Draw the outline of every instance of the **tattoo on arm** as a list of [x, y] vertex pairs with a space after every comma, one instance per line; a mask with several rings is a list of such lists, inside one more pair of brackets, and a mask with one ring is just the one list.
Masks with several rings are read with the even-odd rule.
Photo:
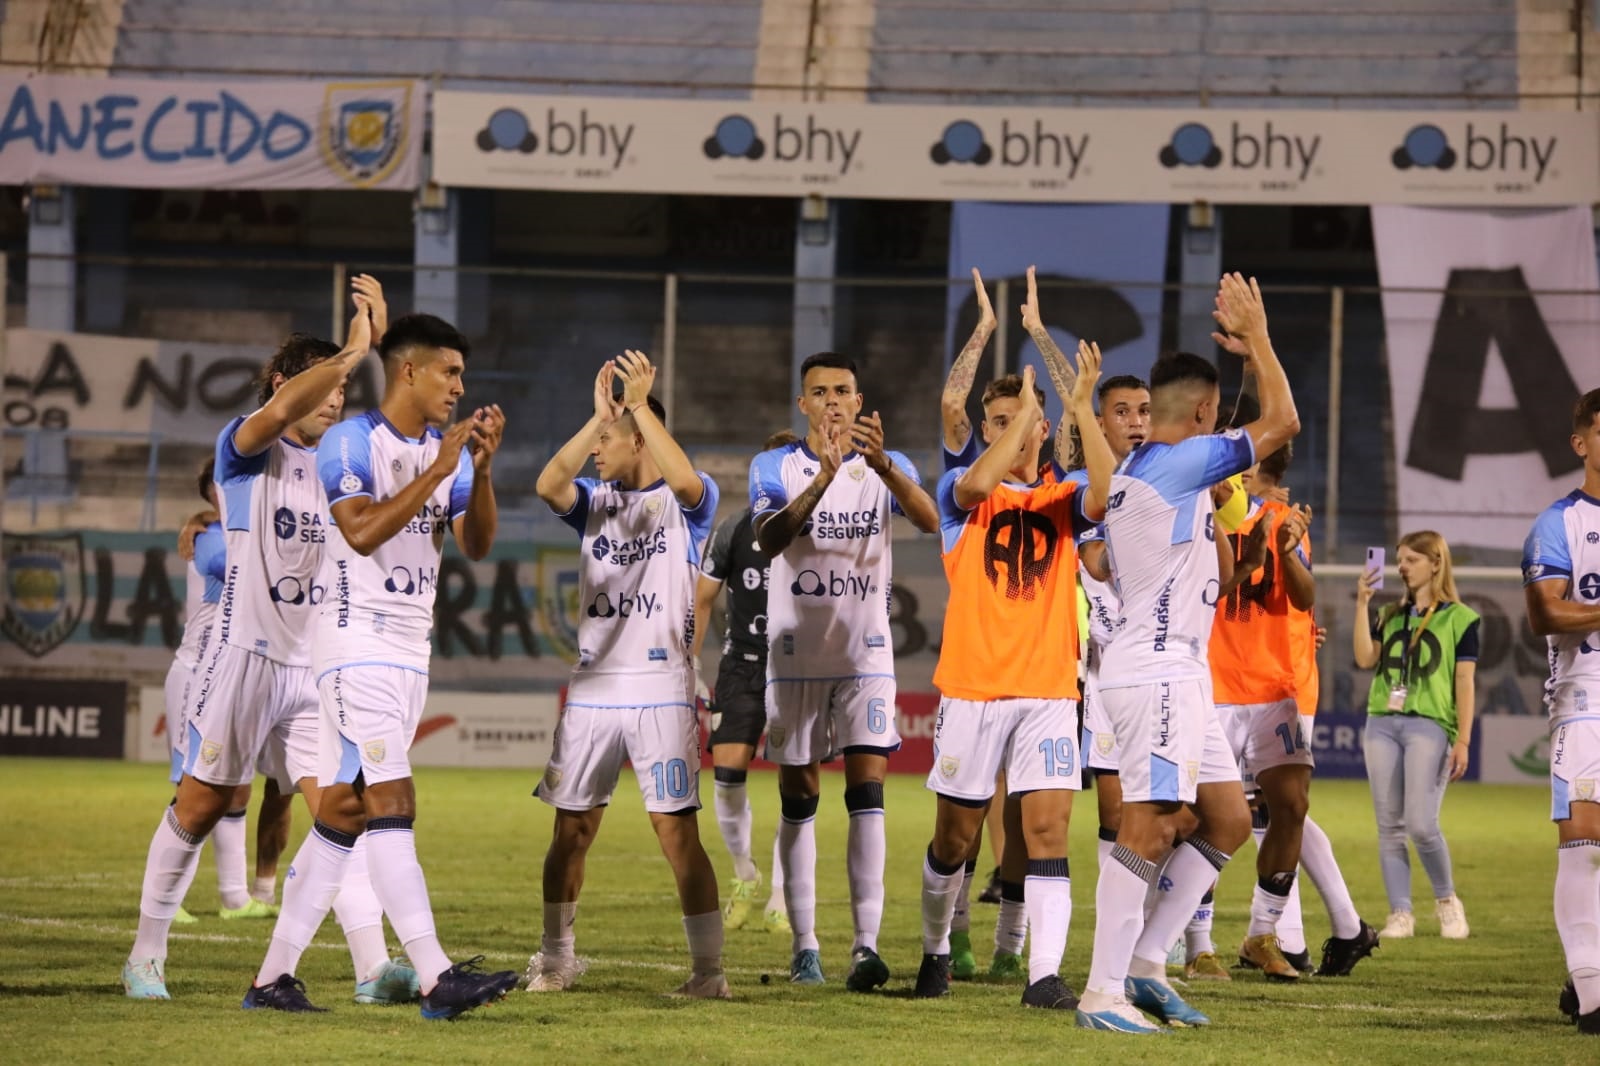
[[757, 538], [762, 549], [768, 556], [779, 554], [791, 544], [809, 518], [827, 487], [819, 478], [814, 480], [782, 510], [773, 515], [762, 525]]

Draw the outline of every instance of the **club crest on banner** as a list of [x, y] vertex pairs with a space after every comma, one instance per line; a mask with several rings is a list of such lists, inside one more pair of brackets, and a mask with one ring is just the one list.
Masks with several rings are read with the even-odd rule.
[[578, 623], [582, 611], [579, 600], [580, 594], [579, 550], [566, 548], [541, 549], [538, 555], [536, 583], [536, 595], [544, 632], [557, 654], [568, 663], [578, 659]]
[[7, 534], [0, 541], [0, 557], [3, 557], [6, 600], [0, 630], [32, 657], [42, 657], [66, 640], [75, 630], [83, 614], [86, 595], [86, 581], [82, 541], [80, 535], [38, 536]]
[[365, 82], [359, 83], [331, 84], [326, 88], [322, 113], [318, 129], [319, 145], [327, 165], [344, 180], [357, 187], [367, 187], [385, 180], [402, 159], [411, 133], [409, 127], [413, 86], [412, 82]]

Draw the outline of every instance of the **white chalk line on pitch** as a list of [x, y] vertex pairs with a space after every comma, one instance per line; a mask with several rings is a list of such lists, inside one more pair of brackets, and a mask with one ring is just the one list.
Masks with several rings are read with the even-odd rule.
[[[0, 913], [0, 922], [48, 928], [55, 928], [127, 938], [133, 931], [127, 928], [63, 919]], [[685, 965], [589, 956], [579, 956], [592, 967], [635, 969], [679, 973], [685, 969]], [[224, 934], [171, 931], [168, 940], [208, 943], [226, 943], [262, 946], [265, 938], [238, 936]], [[510, 952], [481, 952], [485, 959], [511, 961], [526, 965], [527, 956]], [[773, 971], [769, 969], [725, 967], [727, 973], [753, 976]], [[310, 948], [348, 952], [346, 945], [339, 943], [313, 942]]]

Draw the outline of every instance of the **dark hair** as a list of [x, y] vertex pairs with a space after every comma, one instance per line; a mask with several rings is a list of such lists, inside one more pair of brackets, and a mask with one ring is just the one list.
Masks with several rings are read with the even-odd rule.
[[1259, 460], [1259, 472], [1271, 478], [1275, 482], [1281, 482], [1289, 466], [1293, 456], [1292, 449], [1292, 443], [1285, 443], [1282, 447]]
[[784, 429], [774, 433], [767, 438], [763, 445], [763, 452], [798, 442], [800, 438], [796, 433], [788, 429]]
[[1152, 393], [1174, 385], [1196, 383], [1209, 386], [1218, 385], [1220, 378], [1217, 370], [1213, 364], [1201, 357], [1191, 353], [1179, 351], [1162, 354], [1151, 368], [1150, 377], [1150, 389]]
[[[664, 406], [653, 394], [647, 396], [645, 403], [655, 416], [664, 424], [666, 420], [666, 414]], [[631, 419], [631, 411], [627, 414]]]
[[802, 382], [812, 368], [825, 368], [846, 370], [859, 379], [857, 367], [854, 361], [849, 357], [833, 351], [822, 351], [814, 354], [806, 358], [802, 364], [800, 375]]
[[401, 317], [390, 324], [379, 345], [380, 356], [386, 361], [396, 354], [415, 348], [452, 349], [460, 353], [464, 360], [470, 356], [470, 343], [453, 325], [434, 315], [422, 313], [413, 313]]
[[1600, 389], [1594, 389], [1582, 396], [1575, 406], [1573, 417], [1573, 432], [1581, 434], [1592, 426], [1596, 418], [1600, 416]]
[[[1021, 375], [1009, 374], [991, 381], [986, 387], [982, 395], [981, 404], [986, 407], [992, 400], [1005, 397], [1020, 397], [1023, 381]], [[1045, 392], [1036, 384], [1033, 388], [1041, 409], [1045, 404]]]
[[337, 354], [340, 350], [339, 346], [305, 333], [295, 332], [288, 336], [258, 374], [255, 382], [258, 394], [258, 402], [263, 405], [269, 401], [275, 390], [272, 381], [273, 377], [280, 374], [286, 379], [292, 378], [320, 362]]
[[1258, 401], [1250, 396], [1241, 393], [1236, 399], [1225, 428], [1241, 428], [1260, 419], [1260, 410]]
[[207, 459], [198, 472], [197, 485], [200, 496], [209, 503], [213, 501], [214, 486], [215, 458], [214, 455]]
[[1148, 391], [1148, 387], [1144, 381], [1136, 376], [1124, 374], [1111, 377], [1100, 383], [1097, 389], [1097, 396], [1103, 402], [1107, 394], [1111, 391], [1120, 389]]

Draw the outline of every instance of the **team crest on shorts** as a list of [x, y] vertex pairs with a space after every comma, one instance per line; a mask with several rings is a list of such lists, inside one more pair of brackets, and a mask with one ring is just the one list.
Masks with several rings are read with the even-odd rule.
[[1199, 763], [1195, 761], [1188, 761], [1184, 763], [1185, 774], [1189, 784], [1193, 785], [1197, 783]]
[[383, 740], [367, 741], [363, 745], [363, 752], [372, 763], [381, 763], [384, 759], [386, 752], [386, 746]]
[[0, 549], [4, 561], [5, 603], [0, 630], [30, 656], [43, 657], [72, 635], [84, 612], [86, 581], [82, 540], [78, 534], [63, 536], [25, 536], [6, 534]]
[[544, 787], [552, 790], [558, 787], [562, 779], [562, 772], [553, 767], [548, 767], [544, 775]]
[[1572, 798], [1581, 801], [1594, 801], [1596, 792], [1596, 780], [1591, 778], [1583, 778], [1573, 781], [1573, 787]]
[[328, 169], [354, 187], [368, 187], [378, 184], [388, 177], [405, 158], [410, 137], [411, 105], [414, 84], [408, 81], [331, 84], [326, 89], [318, 129], [319, 147]]
[[781, 726], [775, 726], [768, 729], [768, 740], [769, 744], [775, 747], [782, 747], [787, 734], [785, 728]]
[[959, 769], [960, 761], [959, 757], [945, 756], [941, 756], [939, 760], [939, 765], [941, 773], [947, 778], [953, 778]]
[[1114, 748], [1116, 739], [1114, 732], [1095, 732], [1094, 737], [1094, 745], [1097, 752], [1102, 756], [1109, 756]]
[[215, 741], [206, 740], [202, 742], [199, 754], [202, 762], [207, 765], [214, 765], [218, 760], [221, 753], [221, 745]]

